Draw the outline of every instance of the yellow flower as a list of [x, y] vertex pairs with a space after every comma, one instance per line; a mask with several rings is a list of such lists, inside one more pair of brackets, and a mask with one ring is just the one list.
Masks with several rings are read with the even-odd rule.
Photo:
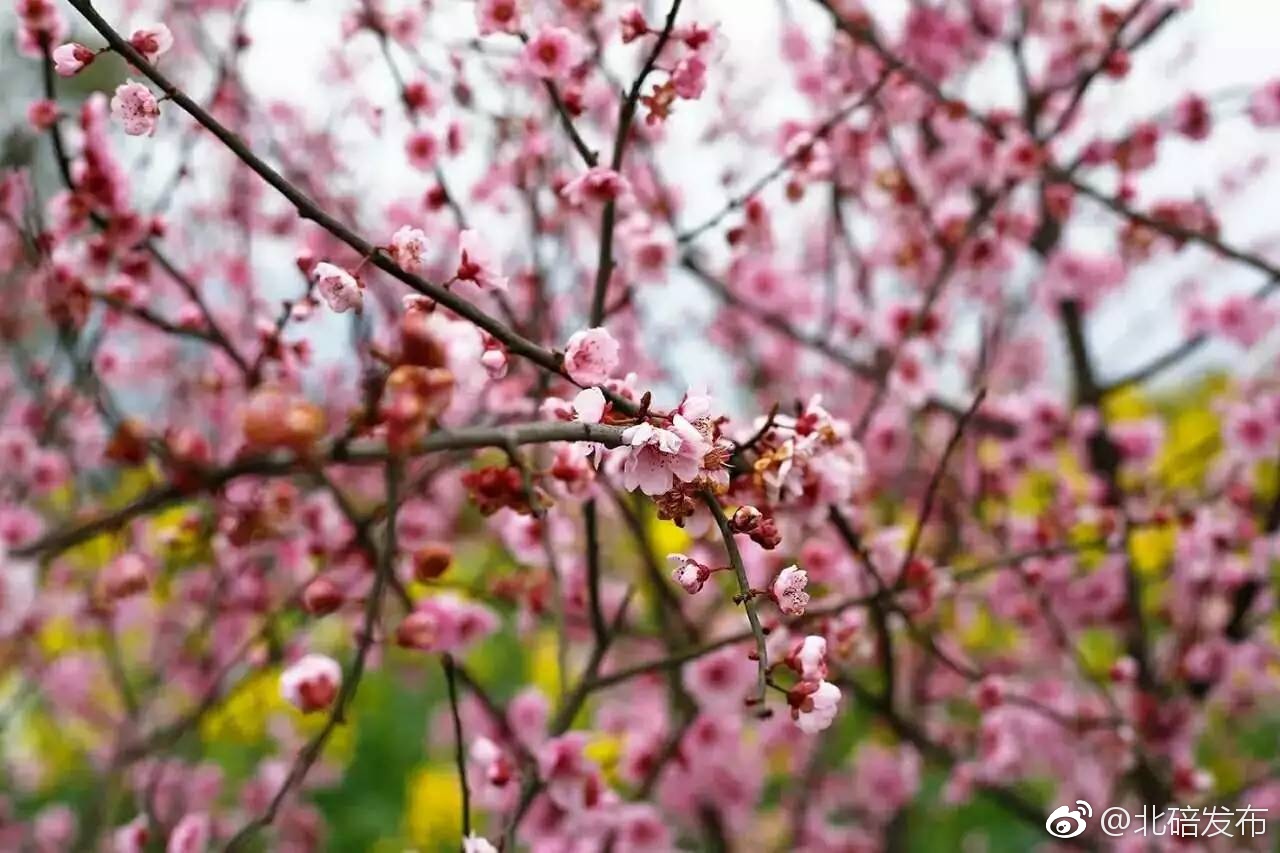
[[455, 769], [451, 768], [424, 766], [411, 775], [407, 790], [406, 830], [410, 840], [419, 847], [428, 848], [448, 843], [456, 844], [461, 836], [461, 791]]

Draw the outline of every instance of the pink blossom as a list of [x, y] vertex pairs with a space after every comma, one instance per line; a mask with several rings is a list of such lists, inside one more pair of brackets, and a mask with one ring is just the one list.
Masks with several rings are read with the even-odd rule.
[[493, 633], [499, 625], [497, 617], [487, 606], [462, 599], [452, 594], [439, 594], [421, 600], [401, 622], [396, 632], [396, 642], [403, 647], [424, 651], [457, 653], [466, 651], [475, 643]]
[[32, 129], [38, 132], [44, 132], [51, 128], [57, 121], [59, 114], [58, 104], [54, 101], [49, 99], [38, 99], [31, 102], [27, 111], [27, 120]]
[[510, 33], [517, 33], [520, 29], [520, 15], [519, 0], [478, 0], [476, 7], [476, 16], [477, 24], [480, 35], [488, 35], [499, 32]]
[[428, 251], [428, 244], [426, 235], [422, 230], [408, 226], [401, 226], [392, 237], [389, 248], [392, 259], [405, 271], [416, 274], [421, 273], [423, 268]]
[[1266, 84], [1255, 90], [1251, 96], [1248, 105], [1248, 113], [1256, 126], [1264, 128], [1280, 126], [1280, 78]]
[[326, 262], [316, 263], [312, 276], [319, 293], [331, 310], [338, 314], [351, 310], [360, 311], [363, 305], [363, 289], [354, 277], [344, 269]]
[[121, 123], [126, 134], [134, 136], [153, 136], [160, 113], [156, 98], [146, 86], [131, 80], [117, 87], [110, 103], [112, 115]]
[[1187, 96], [1179, 102], [1175, 108], [1174, 119], [1174, 126], [1177, 131], [1192, 140], [1201, 141], [1208, 138], [1212, 129], [1212, 115], [1208, 102], [1201, 96], [1192, 94]]
[[304, 656], [284, 670], [280, 677], [280, 689], [282, 697], [304, 713], [310, 713], [328, 708], [336, 698], [342, 682], [342, 669], [334, 659], [315, 653]]
[[621, 40], [625, 45], [649, 33], [649, 26], [642, 11], [638, 6], [633, 4], [624, 9], [619, 18]]
[[411, 133], [406, 140], [405, 149], [410, 164], [419, 171], [430, 172], [434, 169], [440, 154], [440, 143], [436, 136], [429, 131], [419, 130]]
[[574, 207], [602, 208], [606, 203], [624, 198], [630, 194], [630, 188], [626, 178], [614, 170], [601, 166], [593, 166], [567, 184], [561, 191], [561, 195]]
[[145, 853], [150, 839], [149, 822], [146, 815], [140, 815], [128, 823], [115, 829], [111, 836], [111, 845], [112, 853]]
[[166, 853], [205, 853], [209, 845], [211, 833], [210, 819], [207, 814], [192, 813], [186, 815], [174, 826], [166, 846]]
[[795, 708], [795, 723], [806, 734], [814, 734], [827, 728], [832, 724], [837, 713], [841, 694], [839, 688], [823, 679], [813, 688], [799, 708]]
[[630, 491], [638, 489], [651, 496], [663, 494], [671, 490], [675, 481], [691, 482], [697, 478], [710, 445], [700, 432], [682, 416], [675, 415], [670, 429], [657, 428], [646, 422], [627, 428], [623, 433], [623, 442], [630, 448], [624, 461], [623, 470], [623, 485]]
[[1224, 439], [1228, 451], [1246, 460], [1259, 461], [1274, 455], [1277, 441], [1280, 436], [1280, 425], [1270, 407], [1249, 402], [1239, 402], [1231, 406], [1226, 413]]
[[771, 593], [783, 613], [794, 616], [803, 615], [810, 599], [810, 595], [805, 591], [808, 581], [808, 576], [806, 572], [793, 565], [783, 569], [773, 582]]
[[473, 230], [463, 230], [459, 236], [460, 256], [456, 274], [457, 279], [472, 282], [484, 289], [506, 291], [508, 281], [506, 277], [501, 275], [499, 266], [493, 261], [488, 245], [482, 241], [478, 233]]
[[56, 73], [61, 76], [68, 77], [74, 76], [93, 62], [96, 57], [96, 53], [82, 44], [72, 42], [61, 45], [53, 50], [51, 55], [54, 62]]
[[743, 702], [752, 692], [756, 683], [758, 668], [741, 646], [730, 646], [703, 656], [685, 665], [682, 676], [685, 687], [703, 709], [731, 712], [744, 708]]
[[554, 26], [543, 26], [526, 44], [522, 55], [524, 67], [530, 74], [556, 82], [565, 82], [573, 69], [579, 62], [583, 51], [581, 41], [574, 32], [564, 27]]
[[139, 29], [134, 32], [130, 38], [130, 44], [149, 62], [154, 63], [158, 57], [167, 52], [173, 46], [173, 37], [168, 27], [163, 24], [156, 24], [149, 27]]
[[573, 380], [581, 385], [592, 385], [604, 382], [611, 376], [619, 361], [619, 344], [605, 328], [597, 327], [576, 332], [570, 337], [565, 349], [564, 365], [566, 371]]
[[701, 590], [711, 574], [710, 570], [704, 565], [686, 555], [676, 553], [668, 556], [668, 561], [673, 565], [672, 574], [673, 580], [687, 592], [691, 594], [696, 594]]

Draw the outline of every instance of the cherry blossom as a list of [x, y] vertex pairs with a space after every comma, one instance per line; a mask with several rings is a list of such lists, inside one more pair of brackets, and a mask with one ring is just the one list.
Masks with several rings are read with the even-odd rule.
[[52, 51], [56, 71], [59, 75], [67, 77], [73, 76], [92, 63], [96, 57], [96, 53], [83, 45], [74, 42], [61, 45]]
[[[260, 848], [305, 853], [324, 847], [657, 851], [732, 846], [736, 838], [802, 852], [893, 848], [905, 819], [939, 847], [1041, 834], [1056, 803], [1277, 803], [1280, 783], [1258, 736], [1280, 712], [1275, 575], [1280, 548], [1276, 239], [1260, 205], [1277, 173], [1267, 144], [1280, 119], [1280, 83], [1248, 73], [1223, 90], [1186, 56], [1218, 61], [1202, 8], [1181, 0], [1096, 4], [1006, 0], [889, 4], [796, 0], [771, 29], [722, 19], [732, 5], [599, 0], [320, 4], [282, 53], [272, 11], [220, 1], [114, 9], [80, 0], [20, 0], [15, 4], [14, 146], [0, 177], [0, 720], [0, 850]], [[261, 59], [274, 48], [301, 86], [282, 99]], [[89, 92], [109, 63], [132, 77]], [[100, 814], [86, 790], [127, 804]]]
[[630, 449], [625, 458], [623, 468], [623, 482], [628, 490], [639, 489], [648, 495], [654, 496], [669, 492], [676, 481], [687, 483], [696, 479], [700, 473], [705, 455], [710, 449], [709, 443], [695, 427], [680, 415], [675, 415], [669, 429], [655, 427], [646, 422], [625, 430], [621, 438]]
[[697, 561], [683, 554], [672, 554], [668, 556], [668, 560], [672, 566], [672, 579], [688, 593], [695, 594], [701, 590], [711, 574], [708, 568]]
[[341, 267], [326, 262], [322, 262], [315, 265], [312, 275], [319, 293], [331, 310], [337, 313], [344, 313], [350, 310], [361, 311], [363, 304], [363, 289], [354, 277]]
[[815, 682], [802, 682], [806, 689], [798, 704], [793, 706], [794, 719], [798, 728], [807, 734], [815, 734], [831, 726], [836, 716], [841, 695], [840, 689], [826, 680]]
[[480, 35], [489, 35], [500, 32], [509, 33], [516, 33], [520, 31], [521, 15], [519, 0], [479, 0], [476, 4], [476, 19]]
[[565, 348], [565, 369], [574, 381], [584, 385], [598, 384], [607, 381], [619, 363], [620, 346], [607, 329], [600, 327], [576, 331], [569, 339]]
[[283, 698], [304, 713], [312, 713], [329, 707], [337, 697], [342, 681], [341, 666], [331, 658], [313, 653], [304, 656], [285, 669], [280, 676], [280, 691]]
[[544, 26], [531, 37], [525, 46], [522, 56], [525, 70], [532, 75], [562, 83], [580, 60], [582, 52], [582, 45], [578, 35], [568, 28], [557, 26]]
[[146, 86], [131, 80], [117, 87], [111, 101], [111, 113], [121, 124], [126, 134], [134, 136], [150, 136], [154, 134], [160, 113], [156, 98]]
[[787, 615], [802, 615], [811, 598], [805, 590], [808, 583], [808, 576], [806, 572], [794, 565], [783, 569], [774, 580], [771, 589], [771, 594], [778, 604], [780, 610]]
[[401, 268], [408, 272], [416, 274], [422, 272], [429, 248], [429, 244], [426, 235], [422, 230], [408, 226], [403, 226], [393, 234], [389, 247], [391, 256]]
[[492, 259], [489, 246], [482, 239], [478, 233], [472, 230], [463, 230], [459, 236], [460, 257], [455, 275], [460, 280], [473, 282], [481, 288], [493, 290], [505, 290], [509, 280], [502, 275], [496, 262]]
[[156, 24], [152, 26], [135, 30], [129, 40], [130, 44], [150, 62], [154, 62], [162, 55], [169, 51], [173, 44], [173, 37], [168, 27], [163, 24]]

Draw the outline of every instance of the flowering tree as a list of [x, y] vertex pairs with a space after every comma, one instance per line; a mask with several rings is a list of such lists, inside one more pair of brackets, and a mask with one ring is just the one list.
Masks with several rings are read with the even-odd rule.
[[[1176, 35], [1191, 0], [949, 0], [897, 6], [872, 0], [790, 0], [771, 83], [784, 109], [752, 109], [763, 96], [717, 27], [715, 4], [681, 0], [639, 6], [602, 0], [348, 1], [311, 106], [260, 98], [243, 66], [251, 50], [288, 54], [299, 34], [253, 29], [255, 0], [97, 7], [88, 0], [16, 0], [18, 44], [43, 86], [24, 95], [42, 160], [0, 182], [0, 689], [0, 848], [11, 849], [320, 850], [342, 805], [330, 800], [380, 724], [401, 733], [383, 768], [396, 800], [413, 784], [395, 752], [448, 761], [445, 779], [373, 831], [387, 839], [465, 850], [873, 850], [927, 842], [1000, 826], [1008, 850], [1071, 834], [1054, 822], [1060, 802], [1190, 811], [1274, 804], [1280, 678], [1272, 581], [1280, 532], [1280, 385], [1242, 369], [1166, 400], [1143, 388], [1216, 341], [1262, 357], [1280, 265], [1218, 222], [1230, 185], [1151, 198], [1143, 178], [1167, 152], [1204, 143], [1228, 120], [1261, 137], [1280, 124], [1280, 80], [1222, 94], [1169, 91], [1150, 96], [1149, 116], [1114, 135], [1097, 131], [1098, 89], [1122, 87], [1147, 46]], [[1124, 372], [1099, 357], [1090, 325], [1158, 263], [1192, 283], [1163, 289], [1186, 329], [1183, 343]], [[695, 215], [674, 171], [715, 171], [741, 151], [708, 215]], [[1254, 293], [1212, 293], [1193, 282], [1226, 272], [1258, 280]], [[1236, 827], [1215, 840], [1200, 826], [1206, 850], [1265, 846]], [[694, 287], [711, 315], [704, 341], [683, 320]], [[994, 102], [965, 92], [992, 75], [1011, 82]], [[1111, 841], [1093, 824], [1063, 842], [1091, 848]]]

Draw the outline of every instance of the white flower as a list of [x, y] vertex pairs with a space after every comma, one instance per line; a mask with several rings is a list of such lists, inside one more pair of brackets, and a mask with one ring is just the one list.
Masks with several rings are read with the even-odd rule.
[[795, 653], [795, 660], [799, 667], [801, 679], [807, 681], [821, 681], [827, 675], [826, 659], [827, 643], [824, 637], [815, 635], [807, 635]]
[[796, 717], [796, 724], [805, 733], [814, 734], [827, 728], [833, 723], [841, 696], [839, 688], [824, 680], [819, 682], [817, 689], [807, 697]]

